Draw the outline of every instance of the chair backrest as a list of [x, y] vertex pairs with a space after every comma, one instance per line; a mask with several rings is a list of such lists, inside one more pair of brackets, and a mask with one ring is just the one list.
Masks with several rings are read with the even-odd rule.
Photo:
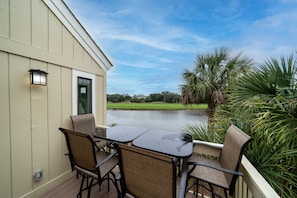
[[[222, 168], [238, 171], [241, 161], [244, 149], [247, 144], [252, 140], [251, 137], [246, 134], [241, 130], [232, 124], [227, 130], [221, 154], [220, 155], [220, 164]], [[233, 191], [235, 184], [236, 181], [238, 176], [225, 173], [225, 176], [229, 185], [230, 189], [230, 191]]]
[[94, 146], [94, 143], [89, 135], [87, 134], [82, 133], [69, 130], [61, 128], [59, 128], [60, 131], [64, 133], [69, 153], [70, 160], [73, 167], [77, 166], [77, 167], [93, 172], [97, 172], [97, 171], [96, 167], [97, 163]]
[[116, 144], [115, 146], [117, 149], [119, 156], [120, 167], [123, 184], [123, 192], [126, 193], [127, 192], [137, 197], [147, 198], [156, 197], [176, 197], [176, 162], [175, 158], [135, 147], [125, 145], [121, 144]]
[[73, 130], [79, 132], [89, 134], [92, 138], [96, 128], [94, 115], [91, 113], [87, 113], [89, 114], [75, 115], [70, 116], [71, 120], [72, 120]]

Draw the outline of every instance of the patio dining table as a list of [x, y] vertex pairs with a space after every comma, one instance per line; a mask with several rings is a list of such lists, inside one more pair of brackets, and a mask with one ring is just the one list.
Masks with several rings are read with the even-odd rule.
[[168, 155], [179, 158], [183, 158], [188, 157], [192, 155], [193, 145], [193, 137], [189, 134], [177, 132], [162, 130], [155, 130], [157, 129], [150, 130], [146, 128], [134, 126], [124, 125], [118, 125], [113, 127], [107, 128], [98, 128], [94, 134], [94, 138], [95, 137], [103, 139], [113, 142], [122, 143], [128, 143], [132, 142], [132, 145], [138, 147]]

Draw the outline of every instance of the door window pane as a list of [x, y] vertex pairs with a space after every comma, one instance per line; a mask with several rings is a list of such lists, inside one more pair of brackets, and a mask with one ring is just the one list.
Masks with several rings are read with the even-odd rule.
[[92, 113], [92, 80], [90, 79], [78, 77], [78, 112], [79, 116], [81, 114]]

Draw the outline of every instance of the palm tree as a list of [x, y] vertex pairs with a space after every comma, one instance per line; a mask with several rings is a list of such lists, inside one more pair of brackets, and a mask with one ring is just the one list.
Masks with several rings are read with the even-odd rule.
[[207, 129], [196, 125], [187, 126], [186, 132], [194, 134], [197, 139], [222, 143], [226, 129], [233, 123], [254, 138], [246, 150], [245, 155], [272, 186], [281, 197], [297, 197], [297, 134], [297, 59], [292, 55], [287, 58], [283, 57], [279, 59], [272, 58], [259, 65], [255, 70], [245, 74], [232, 83], [232, 86], [228, 86], [228, 91], [225, 96], [229, 99], [217, 108], [212, 122]]
[[252, 64], [252, 60], [248, 58], [243, 57], [241, 53], [234, 56], [230, 56], [231, 52], [228, 48], [222, 47], [219, 49], [215, 49], [214, 53], [210, 54], [198, 54], [196, 61], [196, 66], [193, 71], [185, 70], [183, 76], [185, 83], [181, 86], [182, 98], [183, 104], [206, 103], [209, 105], [207, 111], [210, 119], [212, 117], [214, 112], [217, 105], [222, 103], [224, 100], [224, 96], [223, 92], [227, 89], [228, 85], [232, 84], [236, 78], [240, 76], [244, 73], [248, 71]]
[[[212, 129], [216, 129], [233, 124], [234, 124], [253, 137], [253, 141], [246, 153], [248, 158], [258, 170], [282, 197], [297, 197], [297, 149], [297, 59], [292, 55], [287, 58], [282, 57], [278, 59], [273, 58], [259, 65], [258, 69], [243, 76], [231, 87], [228, 96], [228, 102], [218, 108], [215, 114], [215, 122], [212, 123]], [[217, 134], [217, 131], [212, 132]]]

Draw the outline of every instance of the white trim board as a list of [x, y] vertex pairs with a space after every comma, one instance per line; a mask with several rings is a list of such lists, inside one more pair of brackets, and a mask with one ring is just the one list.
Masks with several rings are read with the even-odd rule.
[[92, 112], [94, 115], [95, 117], [96, 113], [96, 92], [95, 85], [96, 87], [95, 80], [95, 75], [89, 73], [76, 70], [72, 70], [72, 115], [77, 115], [78, 113], [78, 96], [77, 89], [78, 91], [77, 82], [78, 77], [82, 77], [84, 78], [91, 79], [92, 81]]

